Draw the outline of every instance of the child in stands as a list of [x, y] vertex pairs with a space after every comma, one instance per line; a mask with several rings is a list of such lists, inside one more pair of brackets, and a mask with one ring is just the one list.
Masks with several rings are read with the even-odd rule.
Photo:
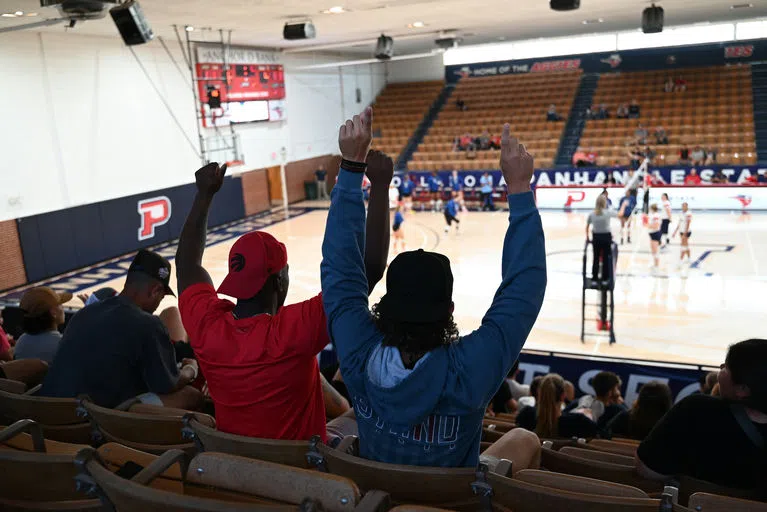
[[455, 199], [455, 193], [451, 193], [451, 197], [445, 206], [444, 215], [447, 224], [445, 227], [445, 234], [449, 233], [450, 227], [453, 222], [455, 223], [455, 228], [457, 234], [460, 222], [458, 218], [456, 217], [458, 212], [458, 207], [457, 203]]

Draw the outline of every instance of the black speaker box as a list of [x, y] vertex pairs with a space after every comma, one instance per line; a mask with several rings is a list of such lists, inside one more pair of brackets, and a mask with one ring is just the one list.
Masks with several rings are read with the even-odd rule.
[[642, 31], [645, 33], [662, 33], [664, 21], [664, 11], [662, 7], [653, 5], [650, 7], [645, 9], [642, 14]]
[[139, 4], [135, 0], [131, 0], [110, 9], [110, 14], [116, 26], [126, 45], [136, 45], [146, 43], [153, 39], [154, 35], [152, 30], [147, 21]]
[[315, 37], [316, 33], [314, 25], [310, 22], [302, 22], [300, 23], [286, 23], [283, 30], [283, 37], [287, 40], [295, 40], [310, 39]]
[[557, 11], [566, 11], [575, 10], [579, 8], [580, 4], [580, 0], [550, 0], [550, 9]]

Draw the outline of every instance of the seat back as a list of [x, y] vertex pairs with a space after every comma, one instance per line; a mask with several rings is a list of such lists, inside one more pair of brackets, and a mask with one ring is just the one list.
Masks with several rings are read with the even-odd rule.
[[638, 445], [627, 444], [625, 443], [600, 439], [593, 439], [588, 444], [589, 447], [597, 450], [631, 457], [635, 456]]
[[76, 456], [75, 463], [79, 473], [77, 478], [81, 486], [87, 486], [91, 492], [97, 494], [106, 505], [122, 512], [185, 512], [189, 511], [204, 512], [220, 511], [225, 512], [256, 511], [261, 510], [266, 511], [287, 510], [283, 506], [258, 506], [244, 502], [230, 502], [187, 495], [153, 488], [135, 481], [138, 475], [129, 481], [113, 473], [101, 462], [93, 449], [88, 448], [83, 450]]
[[591, 449], [581, 448], [577, 447], [565, 446], [559, 450], [560, 453], [567, 454], [586, 459], [633, 467], [634, 465], [634, 460], [632, 457]]
[[704, 493], [743, 499], [750, 500], [759, 500], [764, 501], [767, 497], [767, 488], [762, 487], [758, 487], [754, 489], [744, 489], [729, 487], [698, 479], [684, 475], [676, 477], [679, 483], [679, 500], [681, 504], [686, 504], [691, 496], [696, 493]]
[[10, 423], [23, 419], [31, 419], [41, 425], [46, 438], [59, 441], [80, 444], [89, 444], [91, 432], [89, 423], [77, 414], [77, 403], [76, 399], [41, 397], [11, 393], [0, 390], [0, 419]]
[[[101, 407], [86, 398], [81, 398], [80, 404], [90, 420], [94, 429], [106, 440], [116, 442], [146, 452], [159, 454], [171, 449], [179, 449], [187, 451], [195, 451], [194, 443], [183, 438], [182, 430], [183, 426], [183, 417], [188, 411], [141, 404], [132, 405], [130, 411], [123, 411]], [[197, 414], [199, 421], [211, 426], [215, 426], [215, 420], [210, 416], [203, 414]]]
[[185, 437], [194, 440], [200, 452], [215, 452], [224, 453], [302, 468], [309, 468], [314, 466], [307, 462], [307, 453], [310, 448], [310, 443], [303, 441], [292, 441], [252, 438], [218, 431], [207, 423], [198, 419], [199, 415], [192, 413], [187, 415], [183, 418]]
[[74, 485], [75, 469], [73, 463], [74, 455], [81, 446], [44, 442], [40, 426], [31, 420], [22, 420], [0, 431], [0, 504], [3, 510], [13, 505], [19, 507], [23, 504], [33, 509], [55, 502], [78, 501], [87, 499], [86, 495], [76, 489]]
[[767, 512], [767, 503], [707, 493], [701, 492], [695, 492], [689, 499], [689, 508], [696, 511], [703, 512]]
[[226, 490], [284, 503], [299, 505], [306, 497], [321, 505], [327, 512], [343, 512], [353, 510], [361, 499], [361, 493], [357, 485], [349, 479], [336, 475], [227, 454], [205, 452], [198, 455], [190, 462], [187, 478], [187, 484]]
[[587, 459], [560, 452], [544, 447], [541, 453], [541, 466], [551, 471], [597, 479], [631, 486], [641, 489], [649, 494], [662, 492], [663, 487], [661, 483], [645, 479], [638, 475], [633, 467], [595, 460]]
[[411, 466], [390, 464], [372, 461], [322, 445], [318, 447], [322, 457], [319, 466], [332, 474], [351, 478], [363, 492], [376, 489], [389, 493], [392, 501], [397, 504], [405, 504], [426, 505], [445, 508], [454, 508], [458, 503], [479, 502], [472, 489], [472, 485], [477, 479], [474, 468], [446, 468]]
[[18, 381], [4, 378], [0, 378], [0, 390], [10, 393], [17, 394], [22, 394], [27, 391], [27, 387], [25, 383]]
[[516, 512], [539, 512], [543, 510], [551, 510], [573, 512], [657, 512], [660, 507], [660, 500], [647, 498], [633, 497], [618, 497], [601, 494], [587, 494], [540, 485], [521, 480], [508, 478], [493, 474], [488, 474], [488, 481], [493, 491], [493, 506], [498, 505]]
[[644, 498], [650, 498], [645, 492], [637, 488], [621, 484], [572, 475], [557, 473], [549, 471], [533, 470], [521, 470], [514, 475], [514, 479], [546, 487], [585, 494], [599, 495], [619, 497]]

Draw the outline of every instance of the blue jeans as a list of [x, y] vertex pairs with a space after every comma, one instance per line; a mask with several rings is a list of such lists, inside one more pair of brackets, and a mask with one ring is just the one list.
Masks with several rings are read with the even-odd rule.
[[493, 200], [493, 196], [492, 192], [481, 192], [481, 196], [483, 200], [482, 211], [490, 210], [491, 211], [495, 210], [495, 208]]

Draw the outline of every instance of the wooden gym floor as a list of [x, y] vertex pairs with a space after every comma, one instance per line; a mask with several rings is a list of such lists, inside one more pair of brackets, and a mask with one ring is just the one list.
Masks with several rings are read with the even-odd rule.
[[[764, 305], [760, 301], [767, 297], [767, 215], [757, 214], [695, 212], [692, 228], [692, 266], [678, 269], [679, 246], [676, 240], [662, 257], [661, 270], [656, 276], [651, 274], [648, 236], [640, 225], [633, 228], [633, 244], [622, 246], [618, 261], [618, 277], [615, 293], [615, 327], [617, 344], [610, 346], [606, 337], [587, 337], [585, 343], [580, 342], [581, 272], [586, 214], [543, 211], [542, 215], [547, 244], [548, 286], [542, 311], [525, 348], [573, 353], [701, 364], [718, 366], [723, 360], [728, 345], [747, 338], [763, 336]], [[414, 212], [407, 215], [404, 230], [408, 250], [420, 248], [441, 252], [450, 257], [455, 278], [454, 295], [457, 322], [461, 332], [468, 332], [479, 325], [500, 280], [500, 254], [507, 221], [507, 212], [492, 213], [469, 212], [461, 215], [460, 233], [445, 234], [443, 215], [429, 212]], [[320, 292], [320, 251], [327, 210], [317, 209], [288, 220], [274, 214], [277, 222], [264, 229], [288, 245], [291, 284], [287, 302], [302, 300]], [[228, 252], [235, 238], [207, 247], [203, 262], [217, 286], [226, 274]], [[121, 289], [123, 276], [79, 290], [89, 292], [104, 286]], [[385, 279], [376, 288], [371, 298], [371, 305], [384, 294]], [[175, 305], [176, 299], [168, 296], [161, 307]], [[594, 322], [590, 322], [586, 331], [595, 331]], [[80, 305], [76, 298], [70, 305]]]

